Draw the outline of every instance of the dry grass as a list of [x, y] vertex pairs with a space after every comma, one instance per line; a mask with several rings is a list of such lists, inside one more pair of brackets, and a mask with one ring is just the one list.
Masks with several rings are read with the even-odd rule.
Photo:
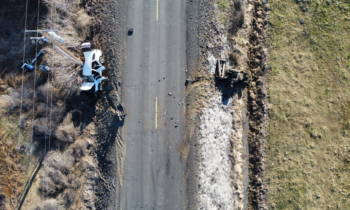
[[243, 26], [245, 17], [245, 11], [244, 2], [241, 0], [218, 0], [217, 3], [218, 11], [216, 11], [221, 27], [228, 29], [229, 29], [230, 33], [231, 36], [235, 36], [240, 28]]
[[234, 34], [235, 36], [237, 32], [243, 25], [244, 24], [245, 12], [242, 0], [234, 0], [234, 9], [232, 23], [231, 27], [233, 36]]
[[45, 103], [47, 102], [47, 98], [48, 96], [51, 101], [51, 96], [53, 101], [57, 101], [58, 99], [58, 93], [59, 93], [58, 89], [54, 87], [52, 83], [48, 83], [48, 82], [44, 84], [39, 87], [38, 86], [37, 95], [37, 100], [42, 102]]
[[62, 154], [61, 153], [61, 152], [56, 151], [52, 151], [48, 153], [43, 163], [44, 167], [50, 167], [60, 171], [61, 172], [66, 175], [68, 174], [70, 170], [73, 165], [75, 160], [74, 159], [71, 155], [66, 153]]
[[[40, 176], [39, 193], [46, 198], [56, 198], [59, 204], [63, 206], [66, 209], [74, 209], [89, 204], [94, 201], [85, 197], [85, 192], [91, 189], [86, 187], [93, 185], [99, 177], [99, 173], [96, 165], [94, 162], [92, 157], [87, 155], [88, 151], [89, 139], [80, 137], [72, 144], [70, 144], [65, 152], [54, 151], [48, 153], [43, 163], [43, 169]], [[87, 201], [87, 203], [82, 204], [82, 200]], [[38, 208], [42, 206], [43, 205], [39, 205]]]
[[[37, 72], [36, 94], [34, 98], [34, 72], [25, 71], [23, 91], [23, 104], [20, 108], [22, 76], [19, 72], [4, 75], [0, 83], [0, 114], [12, 119], [8, 120], [2, 117], [0, 121], [0, 129], [6, 129], [6, 133], [15, 133], [8, 137], [11, 141], [11, 147], [17, 148], [17, 152], [23, 154], [23, 158], [19, 160], [20, 155], [14, 155], [15, 151], [7, 150], [5, 157], [0, 143], [0, 205], [11, 206], [13, 202], [13, 190], [18, 189], [19, 196], [22, 190], [20, 182], [18, 188], [13, 187], [13, 179], [15, 175], [19, 178], [32, 172], [28, 170], [29, 162], [33, 162], [37, 155], [30, 152], [40, 149], [36, 141], [34, 145], [30, 143], [31, 135], [31, 124], [33, 124], [34, 132], [34, 139], [39, 140], [51, 133], [51, 140], [55, 141], [56, 146], [64, 146], [59, 148], [64, 149], [74, 142], [78, 135], [78, 130], [74, 127], [71, 114], [67, 114], [65, 103], [66, 99], [79, 94], [79, 87], [82, 83], [81, 76], [81, 67], [61, 53], [53, 49], [51, 45], [46, 45], [44, 54], [39, 61], [43, 60], [43, 64], [49, 66], [51, 70], [50, 77], [50, 83], [46, 82], [47, 74], [41, 71]], [[43, 0], [47, 7], [48, 15], [41, 23], [41, 28], [55, 28], [64, 40], [62, 45], [78, 57], [83, 58], [80, 48], [81, 43], [89, 31], [90, 18], [83, 9], [80, 9], [80, 1], [53, 0]], [[77, 181], [69, 183], [69, 174], [74, 164], [86, 155], [86, 143], [78, 140], [73, 147], [62, 153], [54, 152], [49, 154], [45, 160], [39, 189], [45, 196], [56, 196], [62, 192], [71, 196], [72, 192], [64, 192], [68, 189], [76, 189], [70, 185], [81, 186]], [[36, 209], [67, 209], [58, 207], [53, 200], [48, 200], [43, 204], [39, 205]], [[23, 166], [23, 174], [18, 174], [16, 167], [20, 162]], [[52, 116], [51, 131], [46, 116]], [[50, 103], [52, 95], [52, 107], [47, 103], [48, 95]], [[21, 107], [21, 120], [18, 116]], [[18, 131], [17, 122], [22, 131]], [[52, 3], [56, 10], [51, 10]], [[10, 69], [5, 67], [7, 73]], [[66, 114], [66, 118], [60, 123]], [[33, 104], [35, 105], [33, 114]], [[26, 136], [24, 140], [22, 134]]]
[[[74, 1], [68, 3], [64, 0], [55, 0], [53, 4], [56, 9], [56, 11], [52, 9], [52, 0], [44, 0], [49, 12], [49, 16], [41, 24], [47, 28], [55, 28], [57, 32], [63, 39], [62, 45], [72, 52], [76, 57], [84, 58], [80, 50], [80, 44], [85, 38], [89, 31], [88, 28], [92, 19], [87, 14], [84, 9], [79, 9], [79, 3]], [[81, 67], [71, 60], [65, 55], [51, 47], [45, 47], [45, 64], [49, 66], [53, 75], [53, 86], [58, 90], [60, 97], [66, 98], [75, 94], [79, 94], [79, 87], [82, 82], [81, 76], [80, 75]], [[54, 19], [50, 16], [53, 15]]]
[[[8, 132], [3, 129], [0, 129], [0, 209], [13, 209], [16, 201], [19, 197], [19, 192], [21, 192], [23, 185], [22, 175], [20, 171], [17, 166], [17, 162], [20, 157], [12, 158], [15, 151], [16, 142], [11, 140], [11, 135], [8, 135]], [[5, 126], [4, 122], [1, 123]], [[17, 194], [17, 198], [16, 197]]]
[[76, 197], [76, 189], [69, 188], [66, 190], [65, 191], [62, 197], [62, 198], [64, 205], [65, 208], [68, 209], [73, 205]]
[[270, 114], [268, 164], [267, 176], [269, 185], [270, 209], [348, 209], [350, 205], [350, 170], [349, 159], [350, 149], [348, 121], [350, 117], [349, 107], [349, 97], [350, 71], [349, 67], [350, 43], [349, 1], [342, 3], [331, 0], [329, 5], [324, 1], [301, 1], [297, 3], [293, 1], [274, 0], [270, 2], [272, 10], [270, 19], [269, 40], [271, 53], [269, 62], [271, 66], [269, 77], [269, 101], [274, 106]]
[[82, 35], [86, 36], [88, 31], [89, 31], [88, 28], [90, 26], [91, 22], [91, 17], [88, 15], [87, 14], [84, 9], [79, 9], [75, 16], [76, 27], [78, 31], [79, 34]]
[[47, 196], [51, 197], [56, 196], [69, 186], [69, 181], [67, 176], [73, 166], [74, 162], [75, 162], [74, 158], [71, 154], [67, 153], [63, 153], [56, 151], [50, 151], [47, 155], [43, 163], [43, 170], [40, 176], [40, 182], [39, 191], [43, 196]]
[[71, 148], [72, 148], [72, 150], [71, 152], [74, 157], [76, 162], [78, 162], [81, 158], [82, 157], [86, 155], [87, 151], [88, 144], [89, 144], [87, 139], [82, 138], [78, 138], [74, 143]]
[[9, 90], [7, 95], [1, 95], [0, 98], [0, 111], [4, 113], [4, 112], [13, 110], [19, 107], [20, 103], [20, 96], [18, 93], [18, 92], [11, 88], [8, 88], [11, 90]]
[[70, 113], [69, 112], [63, 121], [57, 128], [55, 132], [55, 136], [58, 141], [66, 143], [70, 143], [74, 142], [77, 136], [78, 136], [78, 132], [74, 125], [72, 121], [72, 114]]
[[61, 207], [56, 199], [50, 199], [46, 200], [42, 203], [40, 204], [35, 208], [32, 210], [61, 210], [65, 209]]

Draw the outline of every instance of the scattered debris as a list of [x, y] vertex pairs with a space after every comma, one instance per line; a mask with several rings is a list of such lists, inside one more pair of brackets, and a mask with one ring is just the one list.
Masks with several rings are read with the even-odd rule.
[[133, 28], [130, 28], [128, 31], [128, 36], [132, 36], [133, 32]]
[[50, 71], [50, 68], [48, 66], [42, 65], [41, 66], [41, 70], [45, 72]]
[[44, 53], [44, 49], [40, 50], [39, 52], [33, 60], [29, 62], [27, 59], [27, 63], [24, 63], [21, 68], [23, 69], [25, 67], [29, 69], [29, 70], [33, 70], [34, 68], [34, 66], [33, 65], [39, 56]]
[[172, 93], [170, 92], [167, 94], [170, 96], [172, 96]]

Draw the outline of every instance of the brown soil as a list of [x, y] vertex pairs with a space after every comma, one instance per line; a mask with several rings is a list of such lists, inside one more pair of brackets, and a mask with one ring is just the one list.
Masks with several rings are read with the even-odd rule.
[[248, 138], [249, 144], [249, 164], [250, 162], [249, 173], [250, 180], [249, 197], [250, 209], [267, 209], [267, 187], [264, 179], [266, 159], [266, 142], [268, 121], [267, 108], [267, 82], [266, 78], [267, 68], [267, 61], [268, 57], [266, 49], [267, 45], [266, 40], [267, 23], [268, 5], [264, 4], [262, 0], [254, 1], [254, 17], [252, 21], [252, 30], [250, 34], [249, 63], [251, 77], [251, 81], [248, 88], [248, 108], [250, 116], [249, 125], [249, 134]]

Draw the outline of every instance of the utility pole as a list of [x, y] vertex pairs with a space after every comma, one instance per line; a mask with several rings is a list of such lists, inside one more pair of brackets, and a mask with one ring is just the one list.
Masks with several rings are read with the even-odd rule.
[[35, 40], [38, 40], [38, 44], [42, 44], [42, 41], [50, 42], [55, 46], [53, 47], [57, 49], [60, 51], [68, 57], [77, 63], [81, 66], [83, 66], [84, 65], [82, 61], [74, 55], [61, 45], [61, 44], [63, 41], [63, 39], [54, 32], [57, 30], [25, 30], [26, 33], [31, 33], [35, 32], [40, 34], [43, 36], [41, 37], [33, 37], [29, 38], [33, 41], [30, 42], [33, 44], [35, 44]]

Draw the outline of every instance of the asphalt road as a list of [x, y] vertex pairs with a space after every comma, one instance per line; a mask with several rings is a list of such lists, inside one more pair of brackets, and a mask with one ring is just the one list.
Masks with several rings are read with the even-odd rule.
[[[137, 0], [128, 0], [128, 17], [127, 22], [128, 28], [133, 28], [133, 35], [128, 37], [127, 48], [127, 68], [123, 74], [124, 84], [124, 104], [126, 108], [127, 114], [122, 132], [126, 147], [126, 153], [124, 167], [122, 205], [124, 210], [143, 209], [184, 209], [186, 201], [186, 183], [185, 176], [186, 160], [182, 160], [179, 151], [179, 146], [184, 139], [185, 125], [184, 115], [185, 111], [185, 105], [186, 49], [186, 23], [185, 0]], [[171, 97], [168, 93], [172, 93]]]

